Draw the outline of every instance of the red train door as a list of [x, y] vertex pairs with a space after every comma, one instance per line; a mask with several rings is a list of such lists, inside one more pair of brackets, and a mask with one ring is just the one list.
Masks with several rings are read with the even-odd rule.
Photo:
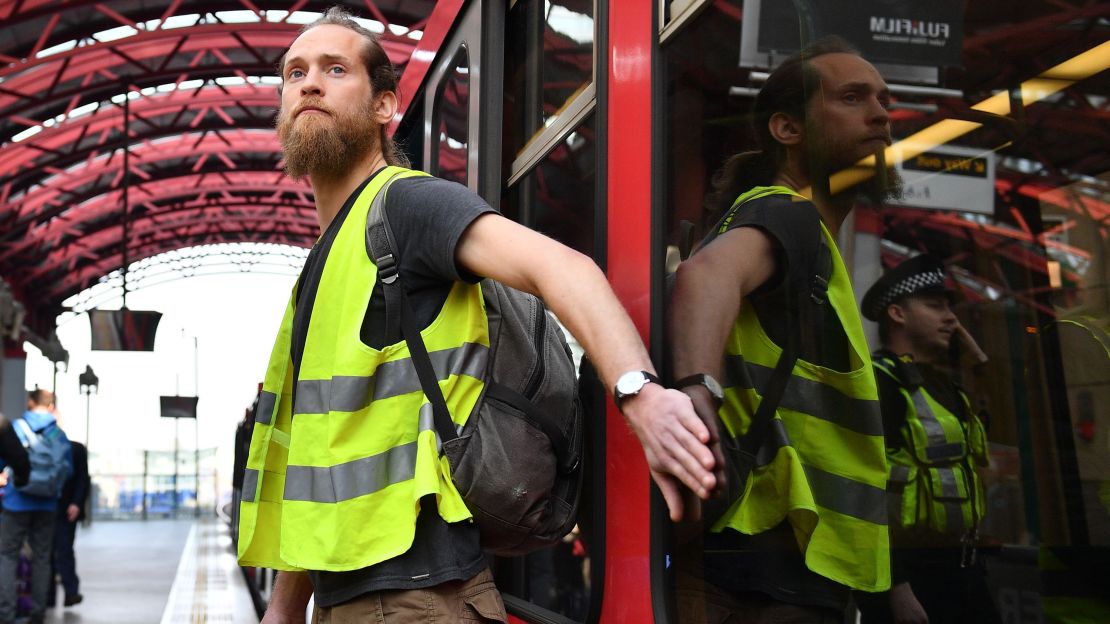
[[[651, 57], [655, 42], [651, 3], [613, 3], [573, 0], [546, 2], [440, 2], [401, 81], [404, 115], [396, 130], [417, 167], [469, 186], [505, 215], [591, 256], [609, 275], [611, 283], [646, 340], [652, 338], [653, 304], [652, 277], [658, 260], [652, 236], [652, 176]], [[591, 401], [587, 487], [578, 528], [563, 544], [521, 558], [497, 560], [494, 569], [508, 609], [517, 622], [648, 622], [653, 620], [650, 532], [650, 480], [641, 448], [618, 411], [598, 386]]]

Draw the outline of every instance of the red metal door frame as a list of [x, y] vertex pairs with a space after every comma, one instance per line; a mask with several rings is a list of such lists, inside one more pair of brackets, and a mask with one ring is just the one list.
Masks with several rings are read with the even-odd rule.
[[[652, 1], [620, 1], [608, 4], [607, 95], [603, 112], [607, 120], [607, 268], [611, 285], [647, 343], [650, 335], [651, 271], [652, 54], [655, 42]], [[605, 571], [601, 622], [653, 622], [650, 564], [650, 478], [642, 448], [611, 400], [607, 411]]]
[[[607, 273], [612, 287], [636, 325], [645, 344], [649, 340], [651, 309], [651, 231], [652, 57], [655, 41], [652, 2], [611, 2], [607, 9], [608, 45], [601, 59], [606, 63], [607, 99], [598, 103], [607, 125], [606, 174], [600, 178], [607, 181]], [[601, 622], [652, 622], [650, 551], [650, 475], [639, 443], [610, 399], [606, 415], [606, 464], [604, 573]], [[432, 67], [431, 63], [463, 7], [463, 0], [442, 0], [436, 8], [402, 78], [400, 87], [406, 100], [394, 121], [396, 126]], [[510, 615], [511, 622], [525, 621]]]

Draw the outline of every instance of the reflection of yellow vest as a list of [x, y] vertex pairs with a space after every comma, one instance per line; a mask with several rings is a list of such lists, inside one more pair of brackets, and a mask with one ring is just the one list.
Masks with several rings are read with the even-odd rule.
[[[886, 515], [886, 469], [882, 425], [870, 357], [846, 269], [833, 240], [822, 223], [822, 233], [832, 254], [833, 268], [828, 289], [828, 301], [839, 318], [850, 345], [850, 370], [844, 373], [798, 359], [744, 492], [712, 529], [718, 531], [729, 528], [748, 534], [760, 534], [788, 519], [809, 569], [834, 581], [863, 591], [882, 591], [890, 587], [889, 544]], [[758, 389], [766, 386], [782, 350], [765, 333], [750, 302], [745, 300], [727, 343], [725, 365], [727, 386], [720, 416], [730, 435], [739, 436], [746, 432], [761, 400]], [[737, 203], [772, 194], [793, 194], [784, 187], [758, 187], [738, 198]]]
[[962, 535], [977, 526], [985, 513], [985, 498], [981, 481], [969, 460], [983, 467], [989, 463], [984, 426], [972, 410], [966, 394], [959, 392], [969, 418], [966, 423], [933, 398], [923, 387], [908, 389], [899, 377], [896, 363], [886, 356], [873, 360], [877, 373], [888, 375], [898, 383], [907, 408], [905, 423], [900, 431], [906, 447], [888, 452], [891, 520], [899, 526], [907, 528], [922, 528], [950, 535]]
[[[361, 343], [360, 331], [378, 272], [367, 256], [365, 237], [368, 209], [385, 182], [393, 175], [408, 176], [419, 174], [390, 166], [367, 183], [341, 223], [325, 261], [310, 318], [296, 386], [296, 406], [291, 405], [294, 379], [290, 352], [295, 296], [290, 300], [273, 349], [258, 406], [245, 475], [240, 520], [239, 562], [246, 565], [278, 569], [343, 571], [363, 568], [407, 552], [412, 543], [421, 496], [436, 495], [440, 517], [451, 523], [472, 517], [452, 483], [446, 458], [441, 459], [431, 411], [403, 341], [378, 350]], [[479, 285], [455, 283], [437, 318], [422, 333], [451, 413], [459, 427], [467, 420], [482, 389], [489, 345], [488, 328]]]

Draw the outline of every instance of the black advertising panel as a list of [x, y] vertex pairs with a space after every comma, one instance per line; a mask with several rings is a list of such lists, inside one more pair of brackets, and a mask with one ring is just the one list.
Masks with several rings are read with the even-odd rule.
[[162, 313], [154, 311], [138, 311], [124, 309], [120, 310], [88, 310], [91, 329], [92, 343], [91, 350], [120, 351], [153, 351], [156, 332]]
[[[962, 66], [963, 2], [952, 0], [936, 0], [929, 2], [915, 0], [798, 0], [794, 2], [778, 0], [761, 0], [759, 12], [758, 51], [790, 54], [800, 49], [799, 25], [805, 23], [817, 37], [833, 34], [843, 37], [857, 47], [869, 61], [881, 63], [937, 67]], [[798, 5], [805, 7], [801, 21], [796, 9]]]
[[190, 418], [195, 419], [197, 411], [198, 397], [182, 396], [160, 396], [161, 418]]

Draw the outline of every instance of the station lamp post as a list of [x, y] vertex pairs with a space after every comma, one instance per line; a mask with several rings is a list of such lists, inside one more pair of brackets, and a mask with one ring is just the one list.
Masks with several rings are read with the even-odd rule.
[[86, 395], [86, 432], [85, 445], [87, 450], [89, 446], [90, 434], [89, 424], [90, 422], [91, 394], [96, 393], [98, 388], [98, 378], [88, 364], [85, 371], [79, 375], [80, 392]]

